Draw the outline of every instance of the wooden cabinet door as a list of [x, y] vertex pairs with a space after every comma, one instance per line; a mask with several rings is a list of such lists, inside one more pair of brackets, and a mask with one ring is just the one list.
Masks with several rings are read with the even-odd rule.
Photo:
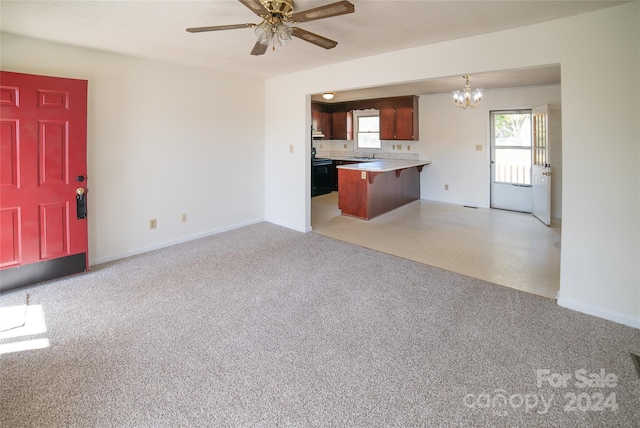
[[338, 191], [338, 170], [337, 166], [343, 164], [342, 161], [333, 161], [332, 164], [333, 184], [333, 191]]
[[380, 135], [380, 140], [395, 140], [395, 110], [392, 108], [381, 108], [379, 111]]
[[312, 110], [312, 129], [313, 131], [317, 131], [320, 129], [321, 125], [321, 112], [316, 110]]
[[323, 134], [325, 139], [330, 139], [332, 138], [331, 133], [332, 135], [332, 126], [331, 113], [327, 112], [322, 112], [321, 115], [321, 128], [320, 128]]
[[400, 140], [413, 140], [414, 136], [414, 127], [413, 108], [400, 108], [395, 110], [395, 139]]
[[353, 139], [352, 124], [352, 112], [341, 111], [339, 112], [334, 112], [332, 115], [332, 139], [337, 140], [349, 140]]

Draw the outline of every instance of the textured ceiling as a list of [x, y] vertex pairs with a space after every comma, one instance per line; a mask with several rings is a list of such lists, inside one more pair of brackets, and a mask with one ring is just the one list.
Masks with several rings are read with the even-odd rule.
[[[2, 0], [0, 28], [4, 32], [132, 56], [207, 68], [230, 73], [264, 78], [386, 52], [512, 28], [587, 12], [623, 3], [619, 1], [435, 1], [352, 0], [356, 13], [299, 24], [301, 28], [338, 41], [337, 48], [327, 50], [294, 38], [290, 45], [268, 50], [266, 54], [258, 57], [249, 55], [256, 39], [251, 28], [192, 34], [184, 31], [188, 27], [251, 23], [259, 23], [260, 19], [241, 3], [236, 1], [15, 1]], [[295, 12], [328, 4], [333, 1], [300, 1], [295, 1]]]

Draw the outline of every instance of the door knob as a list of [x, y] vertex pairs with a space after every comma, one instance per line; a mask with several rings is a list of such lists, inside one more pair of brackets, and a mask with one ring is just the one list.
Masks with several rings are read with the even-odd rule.
[[85, 189], [81, 187], [76, 189], [76, 203], [77, 219], [85, 219], [87, 216], [87, 206], [86, 202]]

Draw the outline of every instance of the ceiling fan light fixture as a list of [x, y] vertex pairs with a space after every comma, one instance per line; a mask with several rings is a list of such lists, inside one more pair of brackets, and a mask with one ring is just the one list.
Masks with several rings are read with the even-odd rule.
[[294, 0], [237, 0], [262, 19], [260, 25], [251, 23], [187, 28], [186, 31], [190, 33], [196, 33], [244, 28], [253, 28], [257, 40], [250, 54], [256, 56], [263, 55], [266, 51], [268, 46], [273, 43], [273, 50], [275, 50], [275, 39], [283, 47], [294, 37], [326, 49], [333, 49], [338, 43], [332, 40], [297, 27], [291, 27], [287, 24], [294, 25], [300, 23], [349, 14], [355, 12], [355, 7], [348, 0], [340, 0], [334, 3], [328, 4], [304, 11], [294, 13]]
[[482, 99], [482, 89], [476, 89], [472, 91], [469, 80], [470, 75], [461, 76], [466, 80], [465, 86], [463, 90], [459, 90], [453, 91], [453, 99], [455, 104], [459, 107], [465, 109], [468, 107], [471, 108], [475, 108], [479, 103]]
[[334, 93], [333, 93], [327, 92], [329, 93], [323, 93], [322, 97], [327, 100], [330, 100], [334, 98]]

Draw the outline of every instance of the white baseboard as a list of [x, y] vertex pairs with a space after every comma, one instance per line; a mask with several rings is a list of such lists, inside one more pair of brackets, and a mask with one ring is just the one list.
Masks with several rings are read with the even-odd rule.
[[90, 266], [97, 265], [132, 256], [163, 248], [198, 239], [236, 229], [265, 221], [263, 218], [249, 221], [232, 225], [187, 236], [167, 241], [144, 247], [137, 248], [132, 250], [90, 260]]
[[563, 298], [559, 296], [557, 300], [558, 305], [563, 307], [611, 321], [638, 329], [640, 329], [640, 317], [636, 317], [626, 314], [606, 309], [574, 300]]
[[310, 231], [310, 227], [308, 231], [307, 228], [300, 228], [293, 225], [282, 222], [275, 221], [271, 219], [266, 219], [264, 220], [275, 225], [279, 226], [299, 232], [306, 233]]

